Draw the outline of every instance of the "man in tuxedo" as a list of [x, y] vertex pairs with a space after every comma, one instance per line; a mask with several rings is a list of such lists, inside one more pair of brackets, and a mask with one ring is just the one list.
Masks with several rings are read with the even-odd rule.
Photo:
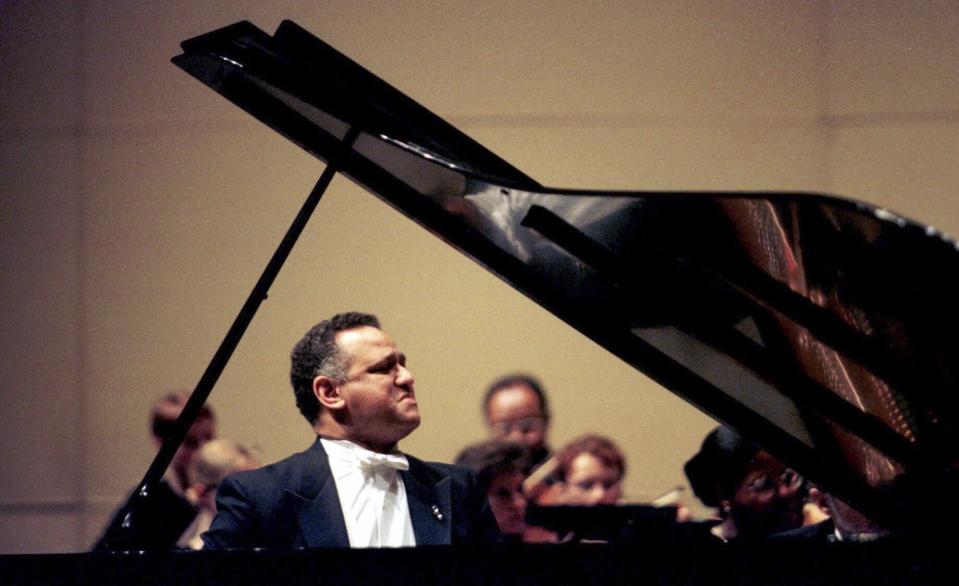
[[318, 435], [311, 448], [269, 466], [225, 478], [217, 493], [217, 515], [209, 531], [203, 535], [204, 548], [397, 547], [490, 541], [498, 538], [496, 524], [474, 474], [463, 468], [422, 461], [397, 450], [397, 443], [421, 423], [412, 375], [402, 354], [373, 315], [353, 312], [336, 315], [314, 326], [294, 347], [291, 357], [291, 380], [298, 408]]

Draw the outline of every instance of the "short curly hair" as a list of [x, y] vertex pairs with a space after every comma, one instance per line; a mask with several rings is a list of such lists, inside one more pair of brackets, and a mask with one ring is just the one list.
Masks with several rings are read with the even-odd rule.
[[318, 376], [326, 376], [339, 382], [344, 382], [349, 365], [345, 356], [340, 352], [335, 340], [336, 334], [342, 331], [364, 326], [380, 329], [380, 322], [375, 315], [357, 312], [348, 312], [338, 314], [313, 326], [294, 347], [291, 353], [291, 367], [290, 378], [299, 412], [312, 424], [316, 423], [321, 407], [319, 402], [313, 393], [313, 380]]
[[565, 482], [574, 460], [580, 455], [585, 453], [593, 456], [599, 460], [603, 466], [616, 471], [618, 479], [622, 479], [625, 475], [626, 467], [625, 456], [619, 447], [609, 438], [595, 434], [588, 434], [575, 439], [561, 449], [556, 455], [557, 467], [555, 474], [558, 480]]

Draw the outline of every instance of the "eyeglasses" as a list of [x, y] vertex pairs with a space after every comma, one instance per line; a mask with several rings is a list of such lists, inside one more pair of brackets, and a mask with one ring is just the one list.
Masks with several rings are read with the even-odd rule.
[[498, 437], [505, 437], [510, 435], [514, 432], [518, 432], [523, 435], [534, 432], [540, 432], [544, 430], [546, 426], [546, 422], [544, 418], [540, 417], [529, 417], [514, 420], [510, 420], [493, 423], [489, 426]]
[[762, 474], [750, 480], [746, 485], [747, 490], [755, 494], [760, 494], [774, 492], [779, 488], [792, 489], [798, 488], [803, 480], [802, 476], [790, 469], [785, 469], [778, 477]]

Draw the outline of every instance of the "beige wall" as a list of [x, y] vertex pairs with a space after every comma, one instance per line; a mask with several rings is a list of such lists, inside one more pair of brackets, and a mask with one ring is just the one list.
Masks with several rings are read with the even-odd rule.
[[[546, 185], [614, 189], [779, 189], [832, 192], [877, 203], [959, 235], [954, 195], [959, 179], [959, 5], [954, 2], [453, 2], [130, 2], [0, 2], [0, 349], [0, 553], [81, 550], [89, 546], [112, 509], [144, 472], [152, 456], [144, 415], [153, 398], [168, 389], [192, 388], [322, 166], [169, 63], [181, 40], [244, 18], [269, 31], [289, 17], [420, 101]], [[223, 434], [260, 447], [267, 462], [307, 446], [311, 431], [294, 409], [286, 377], [288, 349], [311, 324], [335, 312], [355, 308], [377, 312], [409, 356], [426, 420], [402, 446], [425, 458], [448, 460], [465, 444], [483, 435], [477, 397], [490, 379], [506, 370], [527, 369], [542, 375], [555, 405], [554, 445], [587, 430], [604, 430], [629, 451], [628, 496], [641, 501], [684, 481], [680, 468], [713, 423], [346, 180], [337, 178], [212, 395]]]

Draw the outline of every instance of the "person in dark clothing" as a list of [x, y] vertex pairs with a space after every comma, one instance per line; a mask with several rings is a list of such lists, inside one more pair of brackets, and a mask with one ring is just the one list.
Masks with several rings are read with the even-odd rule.
[[699, 452], [685, 464], [684, 470], [694, 493], [705, 505], [719, 509], [720, 522], [709, 529], [712, 534], [723, 541], [739, 540], [744, 541], [764, 539], [774, 534], [799, 527], [802, 523], [802, 477], [756, 444], [725, 427], [719, 427], [707, 435]]
[[[188, 468], [193, 454], [201, 447], [216, 436], [216, 417], [211, 407], [204, 405], [161, 480], [149, 498], [141, 500], [136, 512], [136, 521], [122, 539], [122, 548], [149, 550], [168, 549], [175, 548], [177, 541], [196, 518], [198, 510], [187, 498], [185, 492], [189, 485]], [[190, 397], [187, 392], [181, 391], [164, 395], [154, 403], [150, 413], [150, 429], [154, 445], [158, 449], [174, 430], [175, 422]], [[97, 539], [94, 550], [113, 550], [118, 546], [110, 541], [114, 538], [106, 531]], [[123, 511], [122, 507], [116, 511], [107, 527], [111, 527]]]

